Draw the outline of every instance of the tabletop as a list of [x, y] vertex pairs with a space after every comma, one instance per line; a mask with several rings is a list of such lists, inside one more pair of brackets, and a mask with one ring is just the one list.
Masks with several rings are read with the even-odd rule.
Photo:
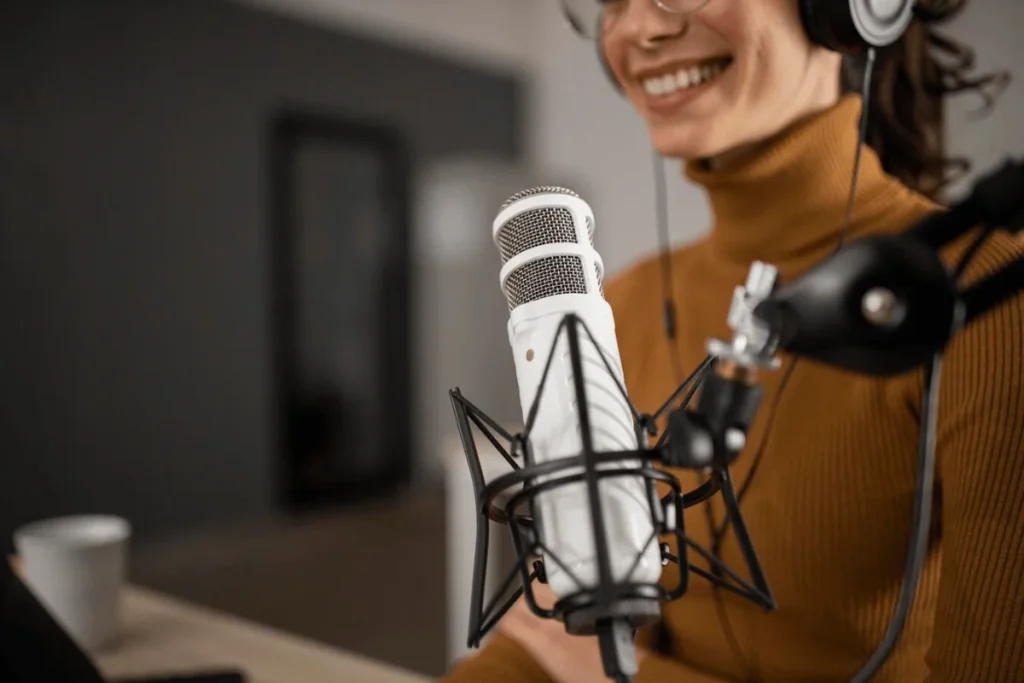
[[425, 683], [432, 679], [371, 660], [364, 657], [133, 586], [127, 586], [123, 593], [123, 630], [117, 642], [92, 656], [105, 677], [137, 677], [150, 675], [177, 674], [219, 669], [240, 669], [247, 674], [247, 683]]

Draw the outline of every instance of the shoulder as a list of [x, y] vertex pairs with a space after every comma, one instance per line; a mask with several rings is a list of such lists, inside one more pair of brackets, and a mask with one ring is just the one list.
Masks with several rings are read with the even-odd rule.
[[[1024, 403], [1024, 293], [1017, 293], [970, 322], [952, 338], [943, 355], [943, 366], [939, 403], [940, 441], [955, 432], [976, 430], [980, 425], [1000, 423], [1001, 429], [990, 433], [1019, 433], [1024, 417], [1020, 410]], [[1024, 243], [1005, 231], [996, 231], [978, 252], [965, 272], [960, 286], [961, 290], [967, 289], [1014, 261], [1024, 257]], [[976, 237], [972, 235], [944, 251], [943, 258], [952, 269]]]
[[[944, 352], [943, 391], [961, 401], [971, 398], [984, 402], [991, 400], [990, 388], [1004, 394], [1015, 391], [1024, 394], [1024, 295], [1018, 294], [1008, 298], [985, 315], [975, 319], [953, 337]], [[1006, 230], [995, 230], [971, 257], [957, 288], [963, 292], [1015, 260], [1024, 258], [1024, 241]], [[914, 191], [904, 188], [902, 199], [898, 204], [900, 232], [931, 213], [946, 210]], [[980, 229], [971, 232], [940, 250], [940, 257], [951, 273], [955, 270], [981, 234]], [[993, 385], [983, 390], [985, 384]]]
[[[948, 351], [953, 355], [985, 353], [988, 362], [999, 364], [1024, 362], [1021, 351], [1024, 344], [1024, 293], [1018, 292], [973, 321], [952, 340]], [[1011, 263], [1024, 257], [1024, 242], [1004, 230], [998, 230], [989, 237], [971, 260], [962, 277], [959, 289], [968, 291], [976, 285]], [[977, 233], [967, 236], [944, 251], [942, 256], [948, 267], [955, 268], [977, 237]], [[1021, 381], [1021, 373], [1013, 377], [1004, 377], [1008, 381]]]

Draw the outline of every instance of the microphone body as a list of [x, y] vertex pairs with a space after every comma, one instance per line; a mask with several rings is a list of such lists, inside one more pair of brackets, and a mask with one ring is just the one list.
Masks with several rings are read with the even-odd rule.
[[[524, 422], [534, 421], [530, 434], [530, 465], [581, 455], [585, 442], [565, 324], [566, 315], [572, 314], [581, 322], [578, 347], [589, 425], [589, 443], [594, 452], [636, 451], [638, 438], [630, 409], [621, 392], [623, 377], [612, 311], [602, 292], [603, 264], [593, 245], [593, 214], [585, 202], [562, 188], [538, 188], [511, 197], [494, 221], [493, 232], [503, 260], [500, 281], [511, 308], [508, 332], [514, 359]], [[546, 579], [559, 599], [601, 590], [597, 545], [586, 483], [565, 483], [535, 496], [533, 510], [535, 529], [543, 548]], [[648, 492], [640, 476], [601, 477], [598, 486], [612, 581], [618, 585], [656, 585], [662, 573], [661, 550], [654, 537]], [[640, 609], [632, 613], [627, 605], [616, 614], [637, 626], [657, 618], [657, 612]], [[593, 615], [568, 626], [572, 632], [593, 632], [602, 615]], [[600, 463], [598, 469], [641, 466], [638, 461]]]

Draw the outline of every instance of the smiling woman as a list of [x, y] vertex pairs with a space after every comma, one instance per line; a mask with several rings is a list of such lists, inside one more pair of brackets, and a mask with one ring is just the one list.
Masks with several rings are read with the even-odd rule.
[[[781, 371], [761, 376], [763, 406], [732, 469], [747, 526], [775, 598], [774, 613], [694, 577], [684, 597], [664, 605], [661, 628], [640, 632], [637, 683], [769, 683], [866, 681], [865, 663], [885, 662], [871, 679], [877, 683], [941, 683], [1024, 680], [1024, 548], [1005, 539], [1024, 538], [1024, 413], [1024, 296], [958, 335], [945, 352], [937, 415], [935, 510], [931, 527], [914, 525], [921, 429], [933, 401], [922, 371], [881, 379], [852, 375], [788, 355]], [[706, 237], [660, 257], [645, 258], [605, 284], [605, 295], [614, 312], [626, 387], [640, 414], [651, 413], [683, 382], [679, 371], [700, 366], [710, 338], [731, 338], [725, 316], [754, 259], [777, 265], [783, 281], [790, 281], [827, 258], [848, 239], [897, 233], [940, 209], [933, 199], [965, 164], [944, 154], [944, 96], [968, 90], [992, 100], [985, 87], [1006, 83], [1002, 76], [971, 77], [972, 53], [934, 28], [964, 8], [962, 0], [566, 0], [573, 27], [595, 39], [609, 76], [643, 119], [657, 153], [682, 160], [686, 178], [706, 190], [714, 225]], [[517, 605], [479, 656], [464, 661], [444, 679], [450, 683], [594, 683], [603, 674], [594, 640], [571, 636], [557, 623], [541, 623]], [[686, 536], [729, 567], [744, 566], [744, 553], [720, 499], [685, 510]], [[964, 278], [969, 281], [1023, 255], [1024, 249], [1008, 232], [996, 231], [978, 251]], [[908, 540], [919, 527], [928, 541], [917, 590], [907, 590]], [[663, 331], [662, 286], [676, 305], [677, 330]], [[672, 469], [686, 491], [700, 486], [698, 474]], [[914, 597], [905, 621], [891, 618], [904, 595]], [[950, 265], [969, 248], [965, 241], [942, 254]]]
[[703, 4], [699, 12], [664, 11], [648, 2], [606, 2], [601, 46], [609, 70], [647, 124], [653, 144], [662, 155], [687, 159], [715, 157], [769, 137], [801, 118], [829, 107], [839, 99], [841, 54], [810, 44], [802, 26], [800, 13], [795, 0], [717, 0]]

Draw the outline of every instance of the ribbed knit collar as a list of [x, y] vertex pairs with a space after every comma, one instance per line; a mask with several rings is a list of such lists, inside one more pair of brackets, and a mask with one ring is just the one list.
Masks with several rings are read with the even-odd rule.
[[[711, 169], [701, 162], [691, 161], [685, 165], [686, 177], [707, 189], [715, 223], [706, 245], [713, 255], [744, 267], [753, 260], [768, 261], [790, 272], [801, 271], [828, 255], [836, 246], [844, 219], [855, 158], [861, 98], [850, 94], [829, 110], [800, 121], [738, 163], [722, 169]], [[883, 171], [878, 157], [870, 148], [864, 147], [849, 237], [861, 235], [883, 211], [908, 193], [907, 189]]]

